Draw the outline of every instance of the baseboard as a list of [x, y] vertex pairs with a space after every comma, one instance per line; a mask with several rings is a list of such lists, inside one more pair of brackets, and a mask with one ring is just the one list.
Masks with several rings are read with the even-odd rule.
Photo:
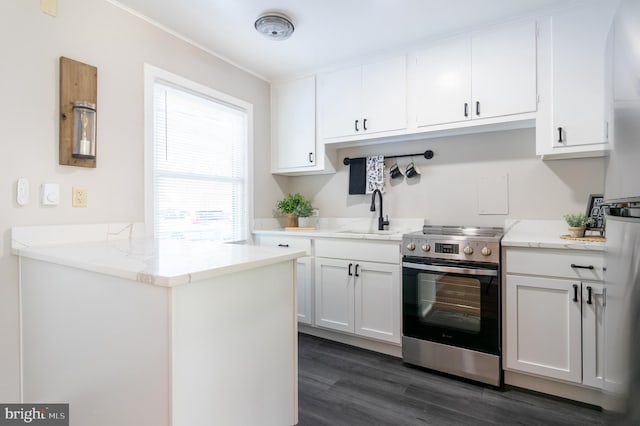
[[299, 332], [326, 339], [335, 341], [349, 345], [385, 354], [399, 358], [402, 358], [402, 353], [401, 346], [372, 340], [342, 333], [315, 327], [313, 327], [298, 323], [298, 330]]
[[603, 407], [603, 394], [600, 390], [579, 386], [520, 373], [504, 370], [504, 384], [510, 385], [576, 401], [595, 406]]

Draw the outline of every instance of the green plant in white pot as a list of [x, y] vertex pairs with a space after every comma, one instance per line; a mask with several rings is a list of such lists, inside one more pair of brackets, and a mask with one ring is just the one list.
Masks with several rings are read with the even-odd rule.
[[287, 215], [287, 227], [298, 227], [298, 217], [307, 217], [312, 214], [313, 208], [308, 200], [304, 196], [299, 193], [294, 194], [289, 194], [277, 203], [276, 208], [279, 211]]
[[569, 226], [569, 232], [571, 237], [578, 238], [584, 237], [586, 226], [591, 223], [591, 218], [581, 213], [573, 213], [571, 214], [566, 214], [563, 216], [565, 220]]

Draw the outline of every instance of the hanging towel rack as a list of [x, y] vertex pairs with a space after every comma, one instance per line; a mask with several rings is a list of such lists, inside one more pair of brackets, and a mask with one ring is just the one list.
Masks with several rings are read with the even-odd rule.
[[[427, 150], [423, 153], [411, 154], [396, 155], [388, 156], [384, 156], [385, 160], [389, 158], [414, 157], [417, 156], [424, 156], [425, 159], [432, 159], [434, 155], [433, 151], [431, 150]], [[352, 158], [346, 157], [342, 160], [344, 165], [349, 165]]]

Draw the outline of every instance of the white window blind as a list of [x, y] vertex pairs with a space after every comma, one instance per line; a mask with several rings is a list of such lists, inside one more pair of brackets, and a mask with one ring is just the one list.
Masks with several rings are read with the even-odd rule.
[[184, 88], [163, 80], [156, 79], [153, 84], [153, 157], [152, 161], [153, 225], [155, 238], [200, 240], [236, 241], [246, 239], [248, 223], [248, 195], [246, 161], [247, 157], [248, 113], [243, 109], [201, 93]]

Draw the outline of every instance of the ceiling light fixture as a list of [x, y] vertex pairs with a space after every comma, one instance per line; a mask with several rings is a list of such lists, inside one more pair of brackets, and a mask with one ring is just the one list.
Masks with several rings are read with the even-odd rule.
[[294, 31], [294, 27], [293, 24], [287, 16], [280, 14], [270, 12], [261, 16], [256, 20], [254, 25], [256, 30], [267, 38], [279, 41], [288, 39]]

